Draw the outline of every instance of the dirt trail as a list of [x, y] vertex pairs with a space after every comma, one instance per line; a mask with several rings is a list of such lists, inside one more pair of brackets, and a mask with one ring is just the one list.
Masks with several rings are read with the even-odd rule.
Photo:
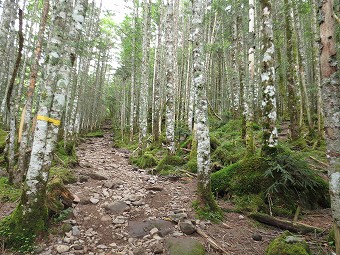
[[[195, 197], [195, 179], [187, 178], [182, 178], [178, 180], [150, 175], [144, 170], [136, 168], [128, 163], [129, 151], [112, 147], [112, 136], [108, 130], [103, 137], [88, 139], [78, 147], [77, 152], [79, 159], [79, 165], [75, 170], [79, 179], [77, 183], [68, 185], [69, 190], [77, 197], [73, 209], [73, 217], [61, 223], [59, 229], [64, 228], [66, 235], [53, 233], [49, 235], [48, 240], [41, 243], [36, 254], [70, 254], [109, 255], [113, 254], [132, 255], [169, 254], [168, 247], [169, 243], [184, 238], [186, 243], [191, 240], [196, 240], [203, 244], [208, 254], [220, 254], [206, 240], [196, 233], [192, 233], [194, 228], [199, 228], [207, 234], [231, 255], [263, 255], [268, 242], [281, 233], [278, 229], [266, 228], [238, 213], [227, 213], [223, 224], [211, 224], [210, 222], [197, 220], [191, 205]], [[262, 241], [256, 241], [252, 238], [255, 233], [261, 235]], [[231, 206], [224, 202], [220, 202], [223, 207]], [[182, 224], [177, 224], [178, 220]]]

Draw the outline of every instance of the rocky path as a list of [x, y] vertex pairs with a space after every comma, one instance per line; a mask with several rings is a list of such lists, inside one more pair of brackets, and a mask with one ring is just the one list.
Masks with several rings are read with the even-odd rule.
[[[172, 179], [150, 175], [144, 170], [138, 169], [128, 163], [129, 152], [124, 150], [112, 147], [112, 136], [108, 132], [101, 138], [94, 138], [88, 139], [78, 147], [79, 166], [75, 169], [79, 182], [67, 186], [76, 197], [73, 207], [73, 215], [70, 219], [63, 221], [59, 227], [65, 234], [51, 233], [47, 241], [43, 242], [37, 252], [39, 254], [67, 254], [112, 255], [116, 254], [129, 255], [170, 254], [170, 255], [187, 254], [197, 255], [202, 254], [224, 254], [214, 249], [207, 239], [196, 233], [194, 229], [199, 229], [205, 233], [231, 255], [250, 254], [264, 254], [265, 248], [270, 240], [280, 233], [276, 230], [259, 228], [256, 223], [237, 213], [228, 213], [225, 218], [225, 222], [220, 224], [213, 224], [195, 219], [195, 214], [192, 208], [192, 203], [195, 199], [195, 180], [190, 178]], [[173, 251], [177, 249], [183, 253], [177, 253]], [[196, 249], [195, 254], [190, 252]]]

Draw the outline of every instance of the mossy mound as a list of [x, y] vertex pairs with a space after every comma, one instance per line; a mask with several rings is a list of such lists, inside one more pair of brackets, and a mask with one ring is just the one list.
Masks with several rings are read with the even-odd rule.
[[17, 201], [20, 197], [21, 191], [20, 189], [16, 188], [8, 183], [8, 179], [4, 177], [0, 177], [0, 202], [6, 202], [8, 201], [13, 202]]
[[91, 132], [86, 134], [85, 137], [91, 138], [98, 137], [103, 137], [104, 135], [103, 131], [101, 130], [96, 130], [98, 131]]
[[290, 152], [286, 151], [281, 151], [274, 157], [269, 159], [257, 156], [245, 158], [238, 162], [212, 174], [212, 191], [223, 195], [227, 193], [230, 197], [234, 197], [239, 209], [269, 212], [268, 198], [270, 198], [271, 209], [275, 215], [290, 215], [294, 213], [298, 204], [307, 209], [325, 208], [329, 206], [328, 184], [317, 173], [310, 169], [304, 161], [300, 160], [298, 155], [294, 155]]
[[269, 246], [267, 247], [265, 255], [309, 255], [313, 254], [310, 251], [308, 244], [302, 239], [292, 235], [292, 234], [287, 231], [281, 235], [269, 244]]
[[204, 255], [206, 254], [204, 246], [198, 241], [189, 237], [176, 238], [172, 237], [166, 240], [166, 245], [168, 249], [170, 255]]
[[158, 164], [156, 168], [156, 170], [157, 172], [166, 171], [172, 170], [176, 168], [176, 166], [180, 166], [184, 164], [185, 163], [183, 159], [179, 156], [175, 155], [171, 155], [167, 154]]
[[153, 156], [153, 154], [149, 152], [145, 152], [142, 156], [137, 157], [133, 157], [130, 159], [132, 163], [143, 169], [150, 168], [156, 166], [158, 162], [157, 163], [157, 159]]
[[65, 167], [72, 167], [78, 164], [78, 160], [76, 154], [75, 148], [75, 144], [72, 142], [64, 142], [63, 140], [59, 142], [58, 142], [55, 154], [55, 161]]
[[193, 173], [197, 173], [197, 158], [193, 158], [191, 159], [186, 163], [184, 168], [189, 171]]
[[212, 160], [216, 162], [218, 162], [225, 166], [232, 164], [238, 161], [244, 157], [246, 152], [245, 147], [243, 142], [239, 139], [240, 140], [229, 141], [225, 142], [215, 150], [212, 154]]
[[56, 177], [60, 178], [65, 184], [75, 183], [77, 180], [77, 178], [74, 173], [71, 169], [57, 166], [54, 166], [50, 168], [50, 178], [51, 180]]

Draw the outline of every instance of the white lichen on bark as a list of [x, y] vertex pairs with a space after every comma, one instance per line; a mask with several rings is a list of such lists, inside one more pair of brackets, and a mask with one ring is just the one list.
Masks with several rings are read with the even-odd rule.
[[176, 56], [174, 50], [174, 46], [173, 21], [174, 23], [173, 14], [173, 7], [172, 3], [168, 3], [167, 9], [166, 28], [166, 72], [166, 128], [166, 132], [167, 144], [169, 153], [173, 154], [175, 151], [174, 135], [175, 131], [175, 104], [174, 99], [175, 95], [174, 62], [178, 60], [176, 60]]
[[278, 135], [276, 127], [276, 116], [277, 118], [276, 109], [275, 80], [274, 56], [273, 29], [272, 24], [271, 9], [271, 5], [270, 1], [261, 1], [262, 15], [262, 39], [261, 43], [262, 61], [261, 86], [263, 98], [262, 102], [263, 112], [263, 152], [265, 152], [267, 148], [276, 148], [278, 141]]

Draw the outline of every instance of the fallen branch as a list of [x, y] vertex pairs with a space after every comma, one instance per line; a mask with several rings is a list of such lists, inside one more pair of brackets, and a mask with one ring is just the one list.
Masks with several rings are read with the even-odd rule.
[[185, 173], [185, 174], [190, 176], [191, 177], [197, 177], [197, 174], [193, 173], [190, 172], [182, 169], [181, 169], [178, 171]]
[[221, 223], [225, 228], [229, 229], [233, 228], [227, 224], [223, 222]]
[[318, 233], [322, 233], [324, 231], [323, 230], [316, 227], [315, 227], [300, 223], [294, 223], [290, 221], [282, 220], [269, 215], [258, 213], [252, 213], [254, 214], [250, 214], [250, 217], [262, 223], [282, 229], [288, 230], [295, 233], [300, 233], [304, 234], [309, 233], [314, 233], [314, 232]]
[[222, 119], [213, 109], [212, 105], [211, 105], [209, 100], [207, 100], [211, 111], [215, 117], [217, 117], [221, 122], [222, 120]]
[[212, 246], [214, 249], [220, 252], [222, 252], [222, 254], [228, 255], [227, 251], [226, 251], [220, 246], [210, 237], [200, 229], [198, 228], [197, 227], [196, 231], [199, 235], [206, 239]]
[[326, 167], [330, 167], [329, 166], [328, 164], [321, 161], [317, 159], [312, 156], [310, 156], [308, 157], [320, 164]]

